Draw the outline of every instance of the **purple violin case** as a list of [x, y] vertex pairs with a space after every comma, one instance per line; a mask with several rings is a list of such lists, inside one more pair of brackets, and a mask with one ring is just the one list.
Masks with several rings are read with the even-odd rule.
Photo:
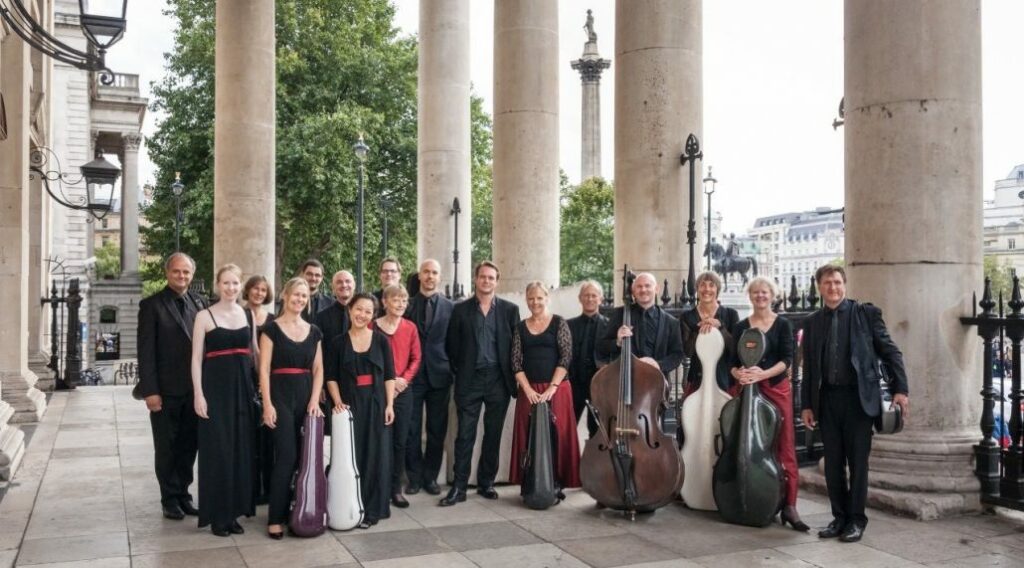
[[324, 421], [323, 417], [307, 415], [304, 422], [300, 462], [295, 484], [295, 497], [290, 517], [289, 528], [296, 535], [302, 537], [315, 537], [324, 533], [327, 525], [327, 484], [324, 470], [323, 455]]

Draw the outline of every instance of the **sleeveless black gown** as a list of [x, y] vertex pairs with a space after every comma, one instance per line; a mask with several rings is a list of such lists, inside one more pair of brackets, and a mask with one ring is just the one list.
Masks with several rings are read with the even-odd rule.
[[206, 334], [202, 370], [202, 389], [207, 402], [209, 419], [200, 419], [198, 427], [198, 460], [199, 528], [209, 525], [219, 528], [228, 528], [241, 516], [253, 516], [255, 512], [253, 497], [253, 433], [256, 423], [252, 403], [254, 395], [251, 352], [251, 329], [248, 325], [240, 329], [215, 328]]

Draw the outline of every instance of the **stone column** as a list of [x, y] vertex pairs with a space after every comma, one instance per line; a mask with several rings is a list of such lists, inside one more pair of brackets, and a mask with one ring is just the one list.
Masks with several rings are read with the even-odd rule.
[[559, 217], [558, 58], [558, 26], [557, 3], [549, 0], [494, 0], [494, 80], [493, 241], [494, 259], [501, 271], [500, 292], [522, 292], [529, 281], [540, 280], [549, 285], [559, 283], [560, 249]]
[[454, 198], [459, 198], [461, 212], [458, 218], [459, 251], [458, 282], [469, 290], [471, 269], [471, 214], [470, 65], [469, 0], [421, 0], [419, 29], [418, 116], [418, 262], [432, 257], [441, 263], [444, 284], [451, 284], [455, 275], [453, 261], [454, 237], [454, 218], [451, 213]]
[[139, 212], [138, 194], [139, 190], [139, 159], [138, 155], [142, 137], [140, 133], [130, 133], [122, 135], [123, 146], [122, 177], [120, 254], [121, 258], [121, 278], [139, 279], [139, 230], [138, 226]]
[[595, 33], [594, 39], [585, 44], [583, 56], [579, 59], [571, 62], [571, 67], [580, 72], [582, 84], [581, 128], [582, 132], [581, 157], [581, 182], [594, 177], [602, 177], [601, 160], [600, 84], [600, 78], [603, 71], [610, 67], [610, 61], [599, 57]]
[[218, 0], [216, 7], [216, 58], [215, 131], [214, 266], [231, 262], [240, 265], [245, 275], [260, 274], [275, 282], [275, 119], [275, 0]]
[[48, 238], [48, 212], [46, 208], [48, 198], [39, 176], [33, 175], [29, 183], [29, 262], [27, 295], [28, 335], [28, 368], [40, 379], [35, 386], [41, 389], [53, 372], [47, 368], [49, 353], [48, 333], [49, 325], [48, 316], [49, 310], [42, 307], [40, 300], [45, 296], [49, 296], [48, 288], [50, 281], [45, 250]]
[[27, 367], [27, 300], [29, 256], [29, 187], [28, 183], [31, 67], [29, 61], [29, 47], [17, 36], [9, 34], [0, 43], [0, 82], [3, 86], [7, 118], [7, 139], [0, 141], [0, 304], [7, 308], [0, 311], [0, 480], [10, 479], [17, 467], [24, 452], [24, 436], [20, 430], [9, 425], [16, 411], [30, 410], [32, 403], [24, 394], [36, 380]]
[[[871, 462], [871, 502], [926, 518], [977, 507], [978, 482], [972, 474], [972, 446], [980, 437], [980, 349], [975, 330], [960, 325], [958, 317], [971, 313], [972, 293], [982, 285], [982, 96], [980, 0], [905, 0], [900, 2], [849, 0], [845, 4], [845, 137], [846, 257], [849, 296], [881, 306], [891, 334], [904, 353], [910, 383], [911, 419], [902, 435], [875, 438]], [[908, 239], [907, 227], [926, 237]]]
[[[679, 166], [688, 134], [702, 138], [702, 12], [700, 0], [616, 0], [615, 81], [615, 242], [616, 298], [621, 295], [621, 269], [628, 262], [633, 269], [653, 272], [659, 283], [666, 277], [675, 291], [686, 278], [689, 258], [685, 232], [689, 213], [688, 166]], [[694, 216], [698, 224], [696, 234], [701, 235], [703, 197], [698, 169]], [[697, 243], [694, 254], [699, 255], [702, 249]]]

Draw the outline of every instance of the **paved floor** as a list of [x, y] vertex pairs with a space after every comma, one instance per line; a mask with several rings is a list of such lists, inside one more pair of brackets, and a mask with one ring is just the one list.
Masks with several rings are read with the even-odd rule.
[[[195, 520], [167, 521], [159, 513], [148, 419], [143, 405], [131, 399], [128, 387], [89, 387], [55, 395], [35, 434], [22, 467], [0, 504], [0, 568], [17, 565], [118, 567], [127, 566], [280, 566], [455, 567], [642, 566], [646, 567], [857, 566], [876, 568], [895, 566], [1024, 566], [1024, 522], [1001, 515], [982, 515], [922, 523], [872, 511], [868, 533], [860, 544], [841, 544], [779, 527], [756, 529], [723, 524], [715, 514], [698, 513], [674, 504], [631, 524], [615, 513], [597, 510], [590, 499], [580, 491], [571, 491], [567, 501], [546, 512], [531, 511], [520, 505], [516, 487], [502, 488], [499, 501], [487, 501], [472, 494], [468, 502], [452, 508], [437, 508], [435, 498], [417, 494], [408, 510], [393, 510], [393, 517], [370, 530], [328, 534], [311, 540], [288, 537], [278, 543], [264, 537], [265, 507], [244, 523], [247, 533], [223, 539], [196, 528]], [[822, 497], [804, 496], [799, 509], [812, 526], [823, 526], [830, 518]]]

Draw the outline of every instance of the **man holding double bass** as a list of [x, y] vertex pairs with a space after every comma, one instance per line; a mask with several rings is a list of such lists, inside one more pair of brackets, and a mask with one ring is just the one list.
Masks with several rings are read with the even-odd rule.
[[[816, 271], [815, 277], [825, 305], [808, 317], [804, 324], [803, 359], [802, 420], [810, 428], [820, 427], [824, 449], [826, 483], [834, 520], [817, 534], [821, 538], [838, 538], [844, 542], [860, 541], [867, 523], [865, 512], [868, 483], [868, 461], [875, 417], [881, 412], [879, 361], [887, 369], [894, 404], [900, 407], [905, 420], [908, 416], [908, 383], [902, 354], [889, 335], [879, 309], [871, 304], [863, 304], [846, 298], [846, 274], [842, 266], [824, 265]], [[848, 466], [850, 474], [848, 485], [846, 471]]]
[[623, 308], [617, 309], [610, 319], [604, 333], [597, 346], [597, 359], [608, 361], [618, 358], [622, 337], [633, 336], [632, 347], [633, 353], [643, 362], [658, 368], [666, 375], [677, 368], [685, 355], [681, 337], [680, 325], [677, 319], [669, 314], [656, 304], [658, 285], [653, 275], [649, 273], [639, 273], [630, 288], [635, 302], [631, 309], [632, 326], [623, 326]]

